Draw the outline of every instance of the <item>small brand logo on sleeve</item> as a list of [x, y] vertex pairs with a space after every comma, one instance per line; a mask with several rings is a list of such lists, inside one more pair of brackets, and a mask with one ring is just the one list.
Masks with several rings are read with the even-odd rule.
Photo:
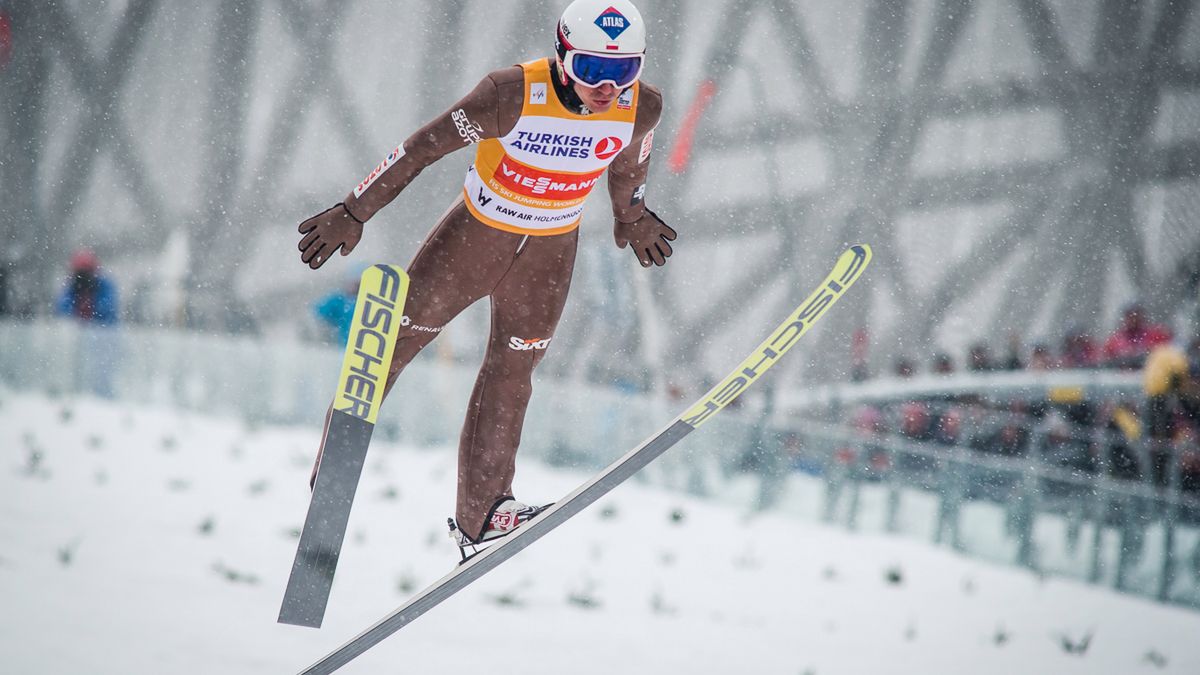
[[635, 206], [643, 201], [646, 189], [646, 184], [644, 183], [635, 189], [632, 195], [630, 206]]
[[368, 188], [390, 167], [405, 155], [403, 145], [398, 145], [363, 181], [359, 183], [353, 192], [356, 198], [361, 197], [364, 191]]
[[461, 108], [451, 113], [451, 117], [455, 124], [460, 135], [466, 144], [472, 144], [477, 143], [483, 140], [480, 134], [483, 131], [481, 126], [471, 121], [463, 109]]
[[532, 105], [543, 105], [547, 103], [547, 95], [548, 95], [546, 83], [540, 82], [535, 82], [530, 84], [529, 99], [529, 103]]
[[652, 128], [643, 138], [640, 148], [638, 159], [638, 163], [644, 163], [649, 157], [652, 151], [654, 131]]

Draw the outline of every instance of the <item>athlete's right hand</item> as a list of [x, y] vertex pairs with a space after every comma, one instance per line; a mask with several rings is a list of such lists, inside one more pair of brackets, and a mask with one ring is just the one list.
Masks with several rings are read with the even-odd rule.
[[315, 270], [320, 267], [340, 248], [343, 256], [348, 255], [355, 247], [361, 238], [364, 224], [353, 217], [343, 203], [339, 203], [329, 209], [302, 222], [297, 230], [304, 236], [298, 244], [302, 261]]

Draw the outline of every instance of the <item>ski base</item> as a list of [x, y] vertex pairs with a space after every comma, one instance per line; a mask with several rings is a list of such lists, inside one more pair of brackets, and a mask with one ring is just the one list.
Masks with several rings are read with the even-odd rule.
[[355, 494], [365, 460], [373, 425], [338, 411], [333, 411], [323, 456], [278, 619], [280, 623], [317, 628], [321, 626]]

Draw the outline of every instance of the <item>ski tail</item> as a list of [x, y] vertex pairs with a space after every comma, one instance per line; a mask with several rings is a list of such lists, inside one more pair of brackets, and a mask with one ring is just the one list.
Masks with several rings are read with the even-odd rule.
[[843, 254], [828, 277], [737, 368], [687, 410], [641, 444], [635, 447], [533, 519], [490, 547], [473, 556], [362, 633], [304, 670], [300, 675], [328, 675], [413, 621], [536, 541], [612, 490], [708, 420], [739, 396], [788, 351], [862, 275], [873, 256], [869, 245], [855, 245]]

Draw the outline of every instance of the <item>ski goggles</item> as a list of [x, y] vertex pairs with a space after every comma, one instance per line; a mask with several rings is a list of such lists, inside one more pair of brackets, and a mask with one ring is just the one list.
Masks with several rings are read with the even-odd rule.
[[569, 50], [563, 60], [565, 71], [571, 78], [590, 88], [596, 88], [607, 82], [620, 89], [627, 88], [639, 79], [644, 63], [644, 54], [611, 55]]

